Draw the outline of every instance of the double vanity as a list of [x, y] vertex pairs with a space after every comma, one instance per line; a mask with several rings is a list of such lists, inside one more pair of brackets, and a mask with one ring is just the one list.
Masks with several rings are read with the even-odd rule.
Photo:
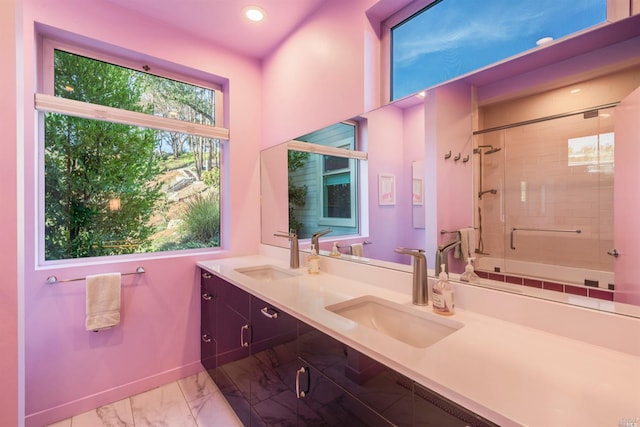
[[[433, 313], [431, 307], [411, 304], [412, 273], [322, 258], [321, 274], [309, 275], [303, 265], [300, 269], [288, 269], [287, 251], [263, 246], [259, 255], [198, 262], [201, 273], [201, 305], [202, 363], [245, 425], [385, 425], [490, 426], [618, 425], [621, 421], [640, 418], [640, 342], [640, 319], [610, 314], [456, 283], [456, 314], [447, 318]], [[583, 324], [561, 324], [566, 311], [571, 311], [572, 321]], [[613, 339], [606, 329], [615, 327], [617, 336]], [[533, 323], [529, 311], [537, 313]]]

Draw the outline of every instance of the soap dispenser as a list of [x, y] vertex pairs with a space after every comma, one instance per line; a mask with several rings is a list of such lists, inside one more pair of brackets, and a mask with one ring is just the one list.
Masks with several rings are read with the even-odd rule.
[[471, 262], [475, 260], [475, 258], [473, 257], [469, 257], [467, 263], [464, 273], [461, 274], [460, 279], [461, 281], [470, 282], [476, 282], [479, 278], [479, 276], [474, 272], [474, 268]]
[[453, 290], [448, 281], [448, 276], [445, 270], [445, 265], [441, 263], [441, 270], [438, 282], [433, 287], [433, 291], [432, 303], [434, 312], [443, 315], [450, 315], [454, 314]]
[[311, 251], [307, 258], [307, 262], [308, 272], [310, 274], [318, 274], [320, 270], [319, 269], [319, 264], [320, 258], [316, 251], [315, 246], [311, 244]]
[[341, 254], [338, 248], [337, 242], [334, 242], [333, 245], [332, 249], [329, 255], [332, 257], [340, 257], [341, 255]]

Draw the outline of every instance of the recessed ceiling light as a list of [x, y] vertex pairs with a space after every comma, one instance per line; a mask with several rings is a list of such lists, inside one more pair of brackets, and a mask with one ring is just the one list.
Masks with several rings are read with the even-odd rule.
[[537, 46], [541, 46], [552, 42], [554, 40], [553, 37], [544, 37], [538, 40], [537, 40], [536, 44]]
[[576, 94], [580, 92], [581, 90], [580, 88], [577, 88], [570, 90], [571, 95], [572, 94]]
[[266, 15], [265, 11], [261, 8], [256, 6], [249, 6], [244, 8], [244, 13], [245, 15], [250, 21], [257, 22], [263, 21]]

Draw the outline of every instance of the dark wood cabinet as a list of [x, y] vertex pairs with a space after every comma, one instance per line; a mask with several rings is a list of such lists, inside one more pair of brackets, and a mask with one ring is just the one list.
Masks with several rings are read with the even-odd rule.
[[373, 409], [364, 403], [314, 367], [304, 364], [297, 373], [299, 379], [298, 382], [301, 395], [299, 399], [298, 412], [298, 425], [305, 426], [376, 426], [387, 427], [393, 425]]
[[448, 426], [492, 426], [495, 425], [422, 386], [412, 380], [283, 311], [214, 275], [203, 270], [201, 286], [201, 345], [202, 363], [229, 403], [245, 426]]

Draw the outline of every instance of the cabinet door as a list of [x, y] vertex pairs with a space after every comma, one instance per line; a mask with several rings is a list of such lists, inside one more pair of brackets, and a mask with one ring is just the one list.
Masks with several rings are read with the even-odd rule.
[[441, 426], [462, 427], [466, 426], [475, 427], [497, 427], [497, 425], [479, 416], [417, 383], [414, 383], [414, 415], [413, 426]]
[[228, 362], [246, 357], [250, 354], [250, 343], [252, 334], [250, 321], [247, 317], [242, 316], [234, 309], [220, 300], [217, 307], [217, 338], [218, 364], [224, 364]]
[[394, 425], [371, 408], [313, 367], [304, 364], [296, 373], [298, 387], [297, 392], [299, 397], [298, 410], [298, 425], [313, 426], [387, 426]]
[[251, 300], [251, 322], [253, 331], [252, 352], [257, 353], [267, 349], [273, 348], [283, 343], [294, 342], [296, 338], [297, 330], [297, 319], [268, 303], [252, 295]]
[[298, 338], [300, 357], [359, 400], [396, 425], [401, 426], [412, 426], [412, 387], [413, 381], [382, 364], [353, 349], [337, 340], [301, 322], [299, 326], [299, 338]]
[[212, 375], [215, 370], [217, 366], [217, 353], [216, 342], [212, 335], [206, 329], [201, 327], [201, 340], [200, 344], [201, 348], [201, 363], [206, 370]]
[[201, 312], [201, 328], [206, 329], [207, 331], [213, 339], [217, 339], [217, 325], [216, 321], [217, 313], [216, 314], [217, 302], [214, 293], [203, 286], [200, 289], [201, 300], [200, 298]]

